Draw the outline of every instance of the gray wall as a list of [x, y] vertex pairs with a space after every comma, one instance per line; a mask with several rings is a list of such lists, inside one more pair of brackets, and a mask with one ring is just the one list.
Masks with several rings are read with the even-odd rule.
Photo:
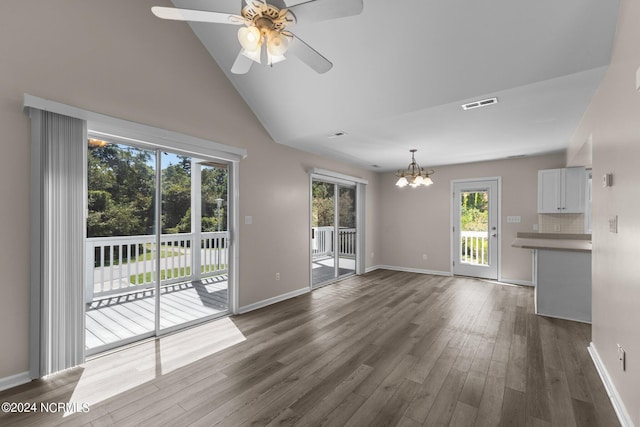
[[[447, 272], [451, 271], [451, 180], [468, 179], [502, 176], [501, 275], [503, 280], [519, 283], [532, 281], [531, 262], [531, 251], [510, 247], [518, 231], [531, 232], [538, 221], [537, 208], [537, 170], [563, 167], [565, 161], [564, 154], [550, 154], [550, 155], [519, 159], [503, 160], [437, 167], [433, 186], [414, 189], [407, 187], [399, 190], [394, 184], [397, 179], [393, 174], [385, 174], [380, 187], [380, 209], [382, 261], [388, 265], [415, 269]], [[506, 217], [513, 215], [523, 217], [520, 224], [506, 223]], [[420, 162], [428, 164], [428, 152]], [[427, 255], [426, 262], [422, 257], [423, 253]]]
[[[367, 210], [367, 253], [378, 253], [374, 231], [378, 223], [375, 209], [378, 179], [374, 174], [274, 143], [241, 98], [186, 24], [169, 25], [153, 16], [149, 9], [154, 5], [170, 6], [169, 0], [47, 1], [3, 0], [0, 5], [0, 127], [2, 131], [0, 165], [0, 215], [1, 233], [0, 262], [0, 379], [28, 371], [29, 211], [29, 120], [22, 110], [23, 97], [26, 93], [109, 115], [247, 149], [249, 157], [240, 164], [240, 216], [253, 215], [253, 225], [240, 225], [240, 307], [306, 287], [309, 282], [309, 194], [308, 167], [318, 167], [368, 179]], [[367, 258], [367, 265], [377, 265], [377, 259]], [[281, 272], [281, 281], [275, 282], [275, 271]]]
[[[632, 0], [621, 0], [616, 40], [609, 69], [571, 142], [567, 155], [570, 165], [593, 164], [593, 315], [592, 340], [634, 424], [640, 426], [640, 276], [638, 268], [638, 247], [640, 240], [640, 199], [638, 187], [640, 183], [640, 93], [635, 91], [636, 71], [640, 64], [640, 25], [640, 3]], [[623, 372], [617, 358], [617, 343], [626, 349], [627, 369]], [[600, 184], [603, 173], [614, 173], [614, 185], [604, 189]], [[619, 234], [610, 233], [608, 219], [618, 215]]]

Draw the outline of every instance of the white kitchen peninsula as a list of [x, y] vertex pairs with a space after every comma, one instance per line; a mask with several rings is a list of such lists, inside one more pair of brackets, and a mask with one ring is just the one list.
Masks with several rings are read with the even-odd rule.
[[519, 233], [511, 246], [533, 250], [533, 281], [535, 285], [535, 293], [536, 313], [541, 315], [591, 323], [591, 234], [529, 233]]

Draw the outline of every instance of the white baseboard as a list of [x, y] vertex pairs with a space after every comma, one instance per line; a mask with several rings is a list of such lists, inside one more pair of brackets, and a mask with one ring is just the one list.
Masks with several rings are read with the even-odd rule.
[[373, 266], [371, 266], [366, 268], [365, 271], [365, 273], [369, 273], [373, 271], [377, 270], [381, 268], [381, 266], [377, 265]]
[[452, 273], [448, 271], [440, 271], [420, 269], [403, 267], [384, 265], [379, 265], [374, 268], [377, 269], [383, 269], [395, 271], [407, 272], [423, 274], [426, 274], [442, 276], [452, 276]]
[[597, 351], [593, 342], [592, 341], [588, 347], [589, 353], [592, 359], [614, 408], [622, 427], [634, 427], [634, 425], [606, 369]]
[[242, 314], [265, 307], [282, 301], [302, 295], [306, 293], [310, 292], [310, 288], [306, 287], [295, 291], [290, 292], [274, 297], [251, 304], [239, 308], [239, 314]]
[[30, 373], [27, 371], [18, 374], [3, 378], [0, 378], [0, 391], [8, 389], [17, 386], [27, 383], [31, 381]]
[[526, 281], [514, 279], [503, 278], [500, 280], [503, 284], [504, 283], [519, 285], [533, 287], [536, 285], [531, 281]]
[[[446, 271], [440, 271], [419, 269], [402, 267], [385, 265], [377, 265], [369, 267], [364, 272], [367, 273], [380, 269], [384, 269], [396, 271], [409, 272], [424, 274], [427, 274], [443, 276], [453, 276], [452, 272]], [[531, 281], [526, 281], [515, 279], [503, 279], [499, 282], [502, 283], [526, 286], [533, 287], [536, 285]]]

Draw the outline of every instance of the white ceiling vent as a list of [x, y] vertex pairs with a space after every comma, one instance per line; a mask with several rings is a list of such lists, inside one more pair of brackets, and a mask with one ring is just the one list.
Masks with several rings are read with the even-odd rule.
[[483, 107], [495, 104], [498, 102], [498, 99], [494, 97], [495, 98], [490, 98], [472, 102], [465, 104], [462, 105], [463, 110], [467, 110], [477, 108]]

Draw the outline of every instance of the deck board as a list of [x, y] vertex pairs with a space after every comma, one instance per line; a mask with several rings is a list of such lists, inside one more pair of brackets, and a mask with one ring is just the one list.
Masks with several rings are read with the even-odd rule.
[[[124, 295], [118, 295], [96, 300], [87, 305], [86, 312], [85, 346], [88, 350], [108, 345], [153, 331], [155, 327], [155, 293], [152, 289]], [[165, 329], [201, 318], [228, 312], [228, 293], [226, 276], [203, 279], [201, 282], [189, 282], [165, 286], [161, 291], [160, 302], [161, 311], [160, 322], [161, 329]]]

